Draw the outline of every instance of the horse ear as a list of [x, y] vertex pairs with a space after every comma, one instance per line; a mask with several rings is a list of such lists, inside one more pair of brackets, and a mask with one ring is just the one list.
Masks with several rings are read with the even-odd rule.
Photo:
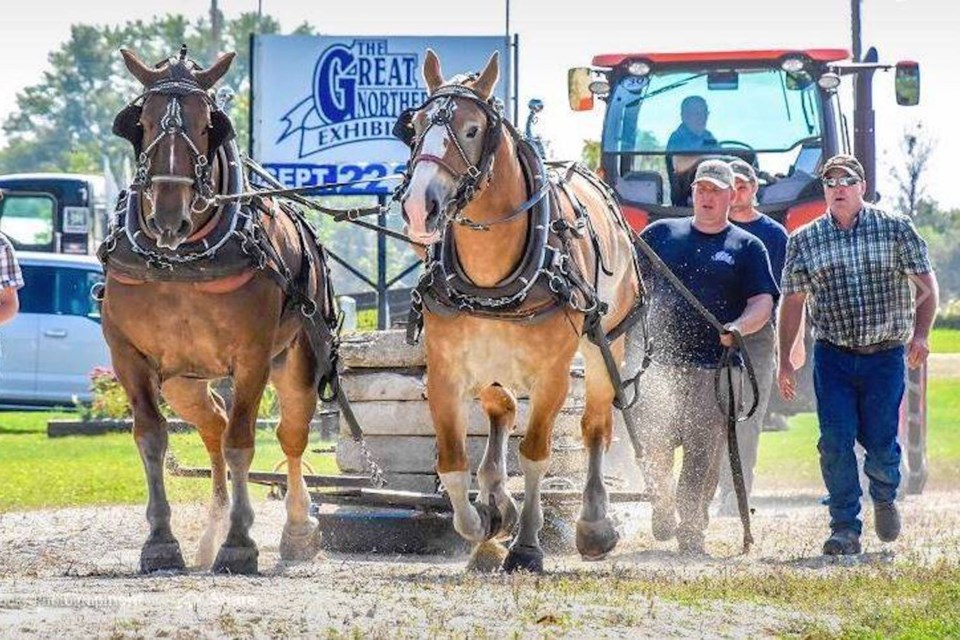
[[236, 55], [236, 52], [230, 52], [223, 55], [209, 68], [195, 73], [195, 78], [202, 89], [208, 90], [216, 84], [226, 73], [229, 69]]
[[120, 52], [122, 56], [126, 67], [133, 76], [145, 87], [150, 87], [166, 75], [167, 73], [166, 69], [158, 69], [150, 67], [145, 64], [131, 51], [121, 47]]
[[499, 52], [495, 51], [491, 56], [486, 66], [474, 85], [473, 90], [485, 100], [489, 99], [499, 78]]
[[428, 48], [425, 57], [423, 69], [423, 76], [428, 88], [430, 94], [434, 93], [444, 82], [439, 59], [433, 50]]

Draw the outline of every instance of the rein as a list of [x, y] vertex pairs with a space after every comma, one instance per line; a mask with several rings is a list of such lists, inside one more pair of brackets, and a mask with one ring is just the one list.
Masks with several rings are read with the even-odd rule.
[[[736, 424], [752, 417], [757, 408], [759, 400], [758, 381], [748, 353], [744, 346], [743, 338], [738, 330], [728, 331], [716, 318], [679, 279], [648, 244], [640, 236], [634, 234], [635, 244], [687, 302], [719, 333], [733, 335], [735, 345], [726, 348], [714, 381], [715, 393], [718, 404], [727, 417], [727, 428], [728, 450], [740, 518], [743, 528], [743, 553], [747, 552], [754, 541], [750, 525], [750, 512], [746, 494], [742, 463], [740, 456], [736, 428]], [[735, 366], [734, 355], [738, 350], [741, 354], [752, 390], [753, 402], [746, 414], [742, 414], [742, 406], [735, 407], [735, 394], [732, 371]], [[721, 388], [723, 375], [725, 374], [728, 394], [726, 404], [722, 400]]]
[[[249, 157], [244, 156], [243, 163], [249, 170], [270, 185], [275, 187], [274, 192], [287, 192], [277, 194], [302, 206], [333, 217], [336, 222], [346, 221], [361, 227], [378, 232], [416, 247], [426, 247], [422, 244], [414, 241], [403, 234], [394, 230], [358, 219], [363, 216], [388, 212], [389, 208], [379, 206], [362, 209], [354, 209], [344, 210], [325, 207], [314, 202], [298, 193], [306, 188], [284, 189], [282, 184], [260, 165]], [[266, 190], [247, 192], [239, 195], [241, 199], [261, 196], [272, 192]], [[308, 187], [312, 190], [332, 185], [323, 185]], [[357, 183], [339, 183], [339, 187]], [[369, 182], [369, 180], [363, 180], [357, 182]]]

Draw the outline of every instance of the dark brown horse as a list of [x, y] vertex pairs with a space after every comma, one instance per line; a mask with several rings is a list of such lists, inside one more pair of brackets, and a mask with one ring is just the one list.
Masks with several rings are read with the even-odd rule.
[[[185, 47], [180, 55], [151, 68], [130, 52], [121, 51], [128, 71], [143, 85], [143, 93], [118, 116], [113, 131], [132, 141], [138, 156], [137, 176], [125, 208], [121, 208], [101, 252], [107, 275], [102, 311], [103, 329], [112, 354], [113, 366], [132, 406], [135, 438], [144, 466], [149, 494], [147, 513], [150, 531], [141, 553], [140, 568], [143, 572], [184, 568], [180, 547], [170, 527], [171, 510], [164, 489], [164, 460], [167, 447], [166, 421], [158, 408], [160, 393], [181, 417], [196, 425], [211, 460], [213, 489], [208, 523], [199, 545], [197, 564], [221, 572], [256, 573], [258, 549], [248, 533], [254, 518], [246, 478], [253, 458], [257, 408], [268, 379], [276, 386], [282, 414], [277, 434], [288, 463], [287, 519], [280, 542], [281, 557], [292, 560], [313, 558], [318, 549], [317, 523], [308, 515], [309, 498], [300, 467], [320, 384], [330, 373], [334, 326], [332, 301], [323, 253], [306, 224], [293, 212], [265, 199], [250, 207], [215, 200], [216, 193], [237, 193], [245, 188], [240, 157], [231, 139], [230, 121], [208, 93], [229, 68], [235, 54], [225, 54], [206, 70], [187, 59]], [[234, 381], [233, 407], [228, 417], [221, 398], [209, 389], [208, 381], [228, 377]], [[227, 468], [232, 485], [232, 505], [228, 505]]]
[[[505, 569], [542, 570], [540, 484], [548, 469], [553, 424], [567, 397], [571, 359], [580, 348], [586, 361], [586, 404], [582, 419], [582, 435], [589, 454], [589, 469], [577, 531], [577, 547], [586, 559], [601, 559], [619, 539], [607, 512], [607, 495], [602, 481], [603, 455], [612, 438], [612, 404], [618, 393], [607, 363], [620, 363], [625, 348], [622, 334], [608, 344], [603, 334], [630, 321], [642, 292], [629, 232], [608, 191], [586, 169], [568, 166], [549, 172], [490, 100], [500, 72], [496, 54], [481, 73], [444, 80], [436, 54], [428, 53], [422, 70], [431, 96], [424, 105], [399, 121], [397, 131], [413, 148], [403, 204], [410, 238], [431, 246], [418, 293], [422, 297], [429, 401], [437, 438], [437, 470], [454, 506], [456, 531], [475, 543], [508, 536], [519, 518], [519, 528], [503, 565]], [[529, 390], [531, 402], [529, 423], [518, 450], [525, 481], [525, 498], [521, 515], [506, 489], [506, 440], [515, 424], [516, 404], [509, 388]], [[466, 399], [479, 396], [491, 423], [487, 450], [477, 474], [480, 495], [473, 504], [469, 499], [471, 476], [466, 450]]]

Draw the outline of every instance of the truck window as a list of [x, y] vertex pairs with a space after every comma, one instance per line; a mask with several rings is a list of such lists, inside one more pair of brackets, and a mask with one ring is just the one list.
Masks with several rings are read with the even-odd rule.
[[56, 202], [52, 197], [38, 194], [8, 194], [0, 202], [0, 231], [9, 238], [17, 249], [29, 249], [50, 247], [53, 242], [54, 225]]
[[102, 274], [91, 270], [75, 268], [57, 268], [57, 277], [56, 313], [60, 315], [68, 315], [92, 318], [99, 318], [99, 310], [91, 295], [91, 289], [93, 285], [103, 280]]
[[25, 285], [19, 292], [20, 313], [46, 314], [54, 313], [55, 270], [51, 267], [45, 267], [29, 265], [21, 265]]

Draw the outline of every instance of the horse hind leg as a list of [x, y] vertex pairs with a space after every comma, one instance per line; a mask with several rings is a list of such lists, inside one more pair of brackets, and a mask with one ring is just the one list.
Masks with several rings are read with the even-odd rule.
[[232, 500], [229, 530], [211, 569], [216, 573], [253, 574], [258, 571], [258, 549], [249, 532], [254, 520], [254, 513], [250, 500], [248, 488], [248, 475], [254, 454], [256, 413], [269, 373], [269, 364], [265, 357], [262, 362], [239, 366], [234, 377], [234, 403], [228, 423], [224, 445], [224, 456], [229, 468], [232, 488]]
[[277, 390], [281, 413], [281, 419], [276, 433], [286, 458], [288, 480], [285, 499], [287, 519], [282, 532], [279, 550], [283, 561], [306, 561], [315, 557], [320, 550], [320, 532], [315, 518], [310, 517], [309, 512], [311, 501], [302, 471], [302, 457], [308, 443], [310, 421], [316, 409], [317, 391], [314, 381], [315, 367], [312, 356], [301, 345], [306, 342], [297, 342], [273, 370], [271, 378]]
[[168, 444], [167, 424], [158, 407], [158, 383], [155, 375], [142, 355], [131, 348], [123, 351], [113, 350], [112, 358], [117, 376], [126, 393], [132, 408], [134, 424], [133, 433], [145, 471], [148, 493], [148, 501], [146, 515], [151, 530], [141, 550], [139, 568], [141, 573], [169, 570], [183, 570], [185, 566], [179, 544], [172, 532], [170, 525], [171, 510], [166, 495], [164, 481], [164, 461]]
[[[582, 437], [588, 453], [588, 467], [581, 512], [576, 527], [576, 542], [578, 550], [584, 560], [601, 560], [618, 544], [619, 536], [608, 514], [608, 496], [603, 480], [603, 467], [605, 452], [611, 442], [613, 421], [612, 412], [612, 402], [614, 398], [614, 390], [599, 349], [594, 344], [584, 344], [583, 349], [586, 368], [586, 402], [581, 424]], [[610, 348], [618, 362], [622, 360], [623, 350], [622, 338]]]
[[510, 434], [515, 426], [516, 418], [516, 401], [514, 395], [497, 383], [482, 390], [480, 397], [483, 408], [489, 419], [490, 427], [485, 453], [477, 473], [479, 492], [476, 502], [498, 508], [501, 526], [495, 537], [499, 539], [509, 538], [520, 517], [516, 504], [506, 489], [507, 477], [507, 449]]
[[490, 427], [485, 453], [477, 472], [479, 491], [476, 503], [496, 510], [500, 524], [492, 539], [477, 546], [472, 555], [467, 568], [474, 571], [494, 571], [502, 565], [507, 552], [499, 541], [509, 537], [520, 517], [516, 504], [506, 489], [507, 475], [506, 458], [509, 436], [515, 425], [516, 417], [516, 401], [514, 395], [497, 383], [484, 389], [480, 395], [482, 406], [489, 419]]
[[209, 569], [213, 562], [216, 549], [225, 537], [229, 500], [226, 465], [223, 453], [223, 437], [227, 424], [226, 414], [222, 398], [211, 389], [206, 381], [174, 378], [165, 382], [162, 387], [163, 396], [180, 417], [196, 426], [209, 456], [211, 467], [211, 485], [212, 493], [208, 514], [208, 521], [199, 541], [196, 562], [200, 568]]

